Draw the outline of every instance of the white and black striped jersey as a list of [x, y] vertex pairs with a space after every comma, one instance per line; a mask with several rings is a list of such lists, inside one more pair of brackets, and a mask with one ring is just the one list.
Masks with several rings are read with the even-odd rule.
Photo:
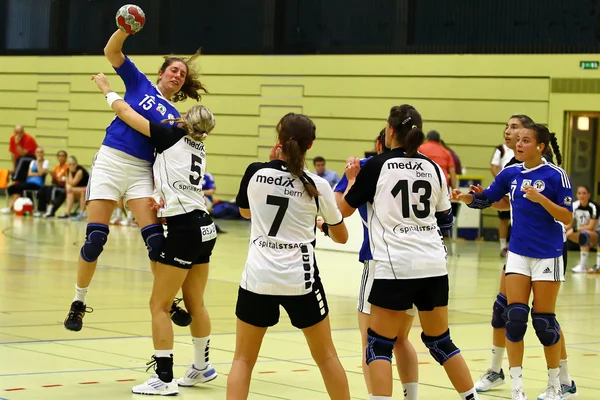
[[592, 201], [588, 202], [587, 206], [582, 206], [580, 201], [578, 200], [573, 203], [573, 226], [578, 227], [582, 227], [588, 224], [590, 220], [599, 218], [600, 207], [596, 202]]
[[201, 183], [206, 170], [206, 154], [204, 144], [191, 138], [184, 129], [176, 127], [167, 127], [151, 121], [150, 125], [151, 139], [156, 149], [157, 153], [153, 168], [155, 190], [164, 201], [164, 207], [159, 210], [158, 217], [167, 217], [189, 213], [194, 210], [201, 210], [207, 212], [204, 196]]
[[304, 177], [316, 187], [320, 195], [311, 199], [299, 178], [293, 176], [287, 169], [285, 161], [275, 160], [267, 163], [253, 163], [248, 167], [242, 180], [236, 200], [238, 207], [251, 210], [251, 231], [248, 255], [241, 283], [242, 288], [258, 294], [281, 295], [302, 295], [310, 292], [317, 270], [314, 251], [316, 239], [316, 219], [319, 214], [330, 226], [342, 223], [343, 219], [336, 203], [333, 191], [326, 180], [305, 170]]
[[446, 275], [446, 250], [435, 216], [435, 212], [448, 211], [451, 207], [446, 180], [440, 166], [420, 153], [409, 158], [403, 149], [398, 148], [377, 156], [368, 161], [361, 170], [354, 185], [344, 198], [350, 206], [356, 208], [365, 203], [369, 203], [367, 223], [373, 257], [375, 264], [375, 279], [413, 279]]

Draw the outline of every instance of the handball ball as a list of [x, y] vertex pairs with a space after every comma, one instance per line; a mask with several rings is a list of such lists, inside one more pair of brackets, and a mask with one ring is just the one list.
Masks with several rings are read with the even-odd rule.
[[32, 201], [28, 198], [25, 198], [21, 197], [23, 198], [18, 198], [15, 202], [13, 207], [14, 209], [14, 213], [17, 215], [31, 215], [33, 212], [33, 205]]
[[142, 29], [144, 25], [146, 20], [145, 15], [143, 11], [140, 7], [136, 5], [129, 4], [121, 7], [118, 11], [116, 15], [116, 23], [118, 28], [122, 31], [129, 34], [134, 34], [138, 32]]

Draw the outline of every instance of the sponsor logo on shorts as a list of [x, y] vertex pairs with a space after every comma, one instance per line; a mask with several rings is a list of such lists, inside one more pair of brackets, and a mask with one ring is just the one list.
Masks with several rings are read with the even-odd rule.
[[177, 181], [172, 184], [173, 188], [178, 190], [185, 191], [193, 191], [198, 193], [202, 193], [202, 189], [196, 186], [192, 185], [185, 181]]
[[190, 261], [188, 261], [180, 259], [176, 257], [174, 257], [174, 261], [178, 262], [179, 264], [186, 265], [190, 265], [193, 263]]
[[551, 273], [552, 272], [549, 267], [546, 267], [543, 272], [545, 274]]

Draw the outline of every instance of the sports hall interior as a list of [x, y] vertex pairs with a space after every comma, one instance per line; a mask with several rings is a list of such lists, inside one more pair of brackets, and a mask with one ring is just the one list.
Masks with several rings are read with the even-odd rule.
[[[592, 199], [598, 199], [599, 163], [600, 69], [582, 69], [581, 61], [595, 60], [598, 54], [506, 54], [262, 55], [204, 55], [199, 57], [198, 65], [209, 92], [201, 100], [216, 115], [216, 127], [207, 142], [208, 170], [216, 179], [218, 200], [234, 199], [247, 164], [267, 160], [275, 139], [275, 123], [288, 112], [309, 114], [317, 126], [317, 138], [307, 157], [308, 169], [314, 156], [327, 158], [327, 168], [342, 174], [347, 156], [361, 156], [374, 149], [374, 142], [392, 106], [407, 103], [416, 107], [424, 118], [424, 131], [437, 130], [462, 160], [465, 180], [481, 180], [483, 187], [491, 182], [490, 161], [495, 147], [502, 143], [505, 124], [512, 113], [526, 114], [556, 133], [564, 159], [563, 168], [582, 183], [591, 184]], [[86, 222], [0, 215], [0, 399], [119, 399], [142, 398], [131, 394], [130, 387], [147, 379], [146, 364], [152, 352], [148, 303], [153, 280], [138, 229], [131, 226], [113, 227], [87, 299], [94, 312], [85, 316], [82, 332], [65, 331], [62, 323], [72, 299], [78, 253], [84, 237]], [[90, 78], [93, 73], [105, 72], [116, 92], [123, 94], [123, 84], [102, 55], [8, 55], [0, 57], [0, 169], [10, 169], [9, 139], [15, 125], [22, 125], [44, 148], [52, 166], [56, 151], [64, 149], [88, 169], [114, 114]], [[449, 239], [450, 328], [475, 380], [488, 368], [491, 340], [490, 316], [503, 264], [496, 241]], [[227, 233], [218, 236], [205, 300], [212, 319], [211, 361], [221, 376], [205, 386], [180, 390], [182, 399], [224, 399], [227, 374], [230, 368], [235, 344], [235, 301], [248, 244], [249, 222], [238, 220], [217, 222]], [[581, 399], [600, 399], [600, 274], [572, 274], [569, 269], [577, 263], [578, 253], [572, 250], [557, 306], [557, 316], [567, 339], [570, 369]], [[293, 328], [284, 312], [278, 325], [267, 333], [252, 379], [250, 399], [326, 399], [326, 390], [301, 332]], [[318, 248], [329, 239], [319, 235], [316, 255], [329, 302], [334, 341], [349, 379], [352, 399], [368, 399], [360, 367], [362, 351], [356, 316], [356, 300], [362, 269], [354, 246], [333, 250]], [[409, 336], [419, 355], [421, 399], [451, 399], [456, 395], [442, 368], [433, 360], [421, 342], [418, 318]], [[525, 335], [525, 387], [532, 395], [544, 389], [547, 373], [542, 350], [532, 328]], [[184, 373], [193, 355], [188, 330], [175, 327], [176, 373]], [[131, 55], [132, 61], [153, 80], [162, 61], [161, 55]], [[487, 210], [480, 215], [481, 234], [498, 226], [495, 211]], [[481, 399], [510, 399], [510, 382], [501, 388], [480, 395]], [[578, 117], [590, 118], [589, 133], [577, 129]], [[395, 372], [395, 398], [401, 398], [402, 387]], [[177, 106], [182, 113], [195, 103], [189, 100]], [[361, 229], [349, 233], [360, 242]]]

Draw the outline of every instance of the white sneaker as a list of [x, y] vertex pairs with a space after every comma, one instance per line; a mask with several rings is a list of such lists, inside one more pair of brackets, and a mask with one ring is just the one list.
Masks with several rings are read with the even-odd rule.
[[196, 369], [193, 365], [188, 369], [183, 377], [178, 379], [177, 382], [179, 386], [188, 387], [194, 386], [199, 383], [206, 383], [211, 381], [217, 378], [218, 374], [209, 362], [206, 367], [202, 370]]
[[512, 392], [512, 400], [528, 400], [528, 399], [524, 392], [523, 388], [519, 388], [517, 389], [513, 389]]
[[562, 400], [562, 390], [560, 386], [548, 385], [548, 386], [544, 392], [540, 394], [537, 398], [539, 400]]
[[587, 272], [587, 268], [586, 267], [579, 264], [578, 264], [570, 270], [574, 273], [585, 273]]
[[486, 392], [498, 386], [505, 384], [505, 376], [502, 370], [502, 368], [498, 374], [489, 368], [486, 373], [483, 374], [477, 382], [475, 382], [474, 386], [477, 392]]
[[38, 212], [34, 212], [33, 215], [33, 217], [38, 218], [42, 216], [43, 215], [42, 212], [36, 211]]
[[12, 212], [11, 208], [7, 207], [0, 209], [0, 213], [3, 214], [8, 214], [12, 213]]
[[177, 382], [173, 379], [170, 383], [166, 383], [160, 380], [156, 374], [153, 374], [148, 381], [140, 385], [134, 386], [132, 389], [132, 393], [138, 394], [149, 395], [154, 395], [169, 396], [178, 395], [179, 393]]

